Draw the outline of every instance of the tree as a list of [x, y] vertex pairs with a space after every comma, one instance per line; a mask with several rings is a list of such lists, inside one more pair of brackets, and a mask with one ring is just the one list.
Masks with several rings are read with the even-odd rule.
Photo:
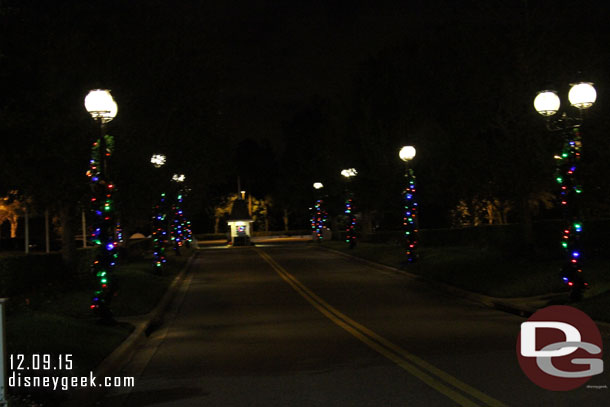
[[10, 238], [16, 238], [17, 234], [17, 230], [19, 217], [23, 216], [25, 207], [23, 203], [16, 197], [17, 191], [13, 191], [11, 195], [4, 197], [0, 198], [0, 226], [7, 220], [10, 224]]

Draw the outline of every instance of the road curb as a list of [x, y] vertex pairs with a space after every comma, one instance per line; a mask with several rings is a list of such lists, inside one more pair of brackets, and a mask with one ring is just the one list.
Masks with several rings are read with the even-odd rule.
[[183, 268], [173, 280], [163, 297], [151, 312], [142, 316], [143, 320], [136, 324], [134, 331], [108, 356], [101, 362], [95, 370], [94, 374], [99, 377], [103, 376], [112, 371], [116, 371], [123, 364], [130, 359], [137, 344], [144, 336], [148, 336], [147, 332], [153, 324], [160, 322], [164, 312], [176, 293], [176, 289], [184, 278], [198, 252], [194, 252], [191, 256]]
[[[135, 321], [131, 320], [128, 322], [136, 326], [128, 337], [105, 358], [95, 369], [93, 373], [94, 377], [101, 378], [110, 375], [118, 370], [133, 357], [136, 348], [145, 337], [148, 336], [148, 331], [153, 325], [161, 322], [163, 314], [176, 294], [177, 288], [183, 281], [194, 260], [198, 255], [197, 251], [191, 255], [186, 264], [170, 284], [162, 298], [152, 311], [147, 314], [141, 316], [141, 320]], [[94, 389], [84, 389], [76, 392], [65, 404], [66, 407], [73, 407], [87, 405], [94, 405], [104, 392], [103, 388], [98, 388]]]
[[[551, 294], [533, 297], [521, 298], [500, 298], [488, 296], [463, 289], [444, 283], [440, 282], [390, 266], [379, 263], [326, 247], [321, 246], [317, 246], [318, 248], [335, 253], [354, 260], [368, 265], [375, 268], [382, 269], [406, 276], [412, 279], [425, 282], [443, 291], [498, 310], [518, 315], [526, 318], [530, 316], [539, 309], [549, 305], [552, 300], [561, 297], [565, 297], [565, 294]], [[610, 335], [610, 323], [599, 321], [595, 321], [605, 335]], [[529, 306], [522, 303], [536, 303], [535, 306]]]

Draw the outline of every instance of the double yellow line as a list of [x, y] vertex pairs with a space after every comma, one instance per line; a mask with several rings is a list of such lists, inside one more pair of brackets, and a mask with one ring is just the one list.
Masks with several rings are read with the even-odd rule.
[[[254, 250], [276, 271], [278, 275], [315, 308], [337, 325], [377, 352], [389, 359], [426, 384], [462, 406], [471, 407], [480, 407], [482, 402], [484, 406], [495, 407], [507, 407], [503, 403], [462, 382], [456, 378], [403, 349], [353, 320], [333, 307], [306, 287], [265, 252], [259, 249]], [[466, 397], [465, 394], [472, 398]]]

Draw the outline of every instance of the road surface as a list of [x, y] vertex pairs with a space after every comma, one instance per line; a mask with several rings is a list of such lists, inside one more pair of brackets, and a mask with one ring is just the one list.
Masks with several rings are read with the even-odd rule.
[[266, 247], [202, 250], [193, 265], [162, 326], [153, 333], [119, 374], [136, 377], [136, 387], [107, 394], [102, 404], [107, 406], [370, 406], [610, 406], [608, 372], [590, 379], [589, 385], [603, 386], [600, 390], [585, 387], [569, 392], [551, 392], [538, 388], [521, 372], [516, 359], [516, 339], [523, 318], [481, 306], [439, 291], [429, 284], [308, 245], [286, 245]]

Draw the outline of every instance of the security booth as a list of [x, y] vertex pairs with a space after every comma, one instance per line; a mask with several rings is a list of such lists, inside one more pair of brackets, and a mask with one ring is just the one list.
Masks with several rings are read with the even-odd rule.
[[235, 200], [228, 220], [228, 224], [230, 229], [230, 241], [233, 246], [244, 246], [251, 245], [251, 225], [253, 221], [249, 213], [246, 201], [242, 199]]

